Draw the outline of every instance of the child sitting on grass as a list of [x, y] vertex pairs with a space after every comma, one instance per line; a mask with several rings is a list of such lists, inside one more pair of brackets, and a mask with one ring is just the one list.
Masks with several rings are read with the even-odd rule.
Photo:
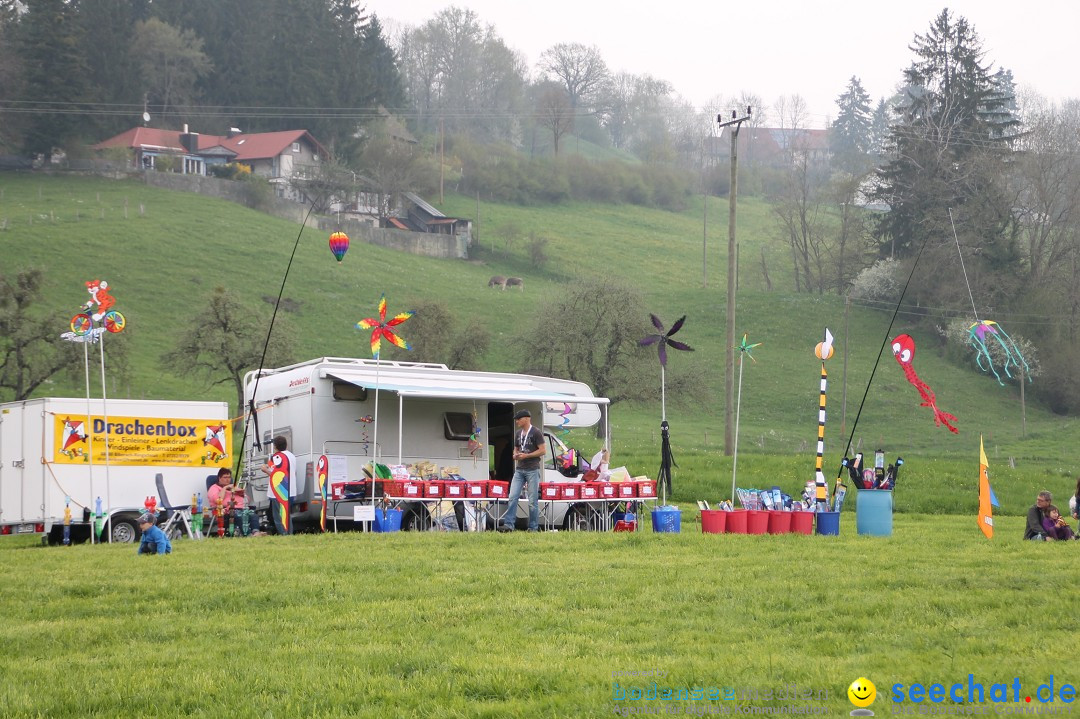
[[171, 553], [171, 542], [160, 528], [156, 526], [152, 515], [145, 513], [139, 517], [138, 521], [142, 535], [141, 542], [138, 548], [137, 554], [166, 554]]
[[1072, 530], [1061, 516], [1057, 507], [1051, 504], [1047, 509], [1046, 514], [1042, 521], [1043, 527], [1047, 540], [1071, 540], [1076, 538]]

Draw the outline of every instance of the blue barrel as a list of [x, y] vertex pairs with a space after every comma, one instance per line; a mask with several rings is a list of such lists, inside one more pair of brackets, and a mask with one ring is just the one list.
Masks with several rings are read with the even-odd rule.
[[681, 525], [681, 514], [680, 510], [673, 506], [668, 505], [666, 506], [659, 506], [654, 509], [651, 514], [653, 531], [659, 533], [680, 533]]
[[400, 531], [403, 511], [399, 509], [385, 509], [377, 508], [375, 511], [375, 520], [373, 523], [373, 528], [375, 532], [395, 532]]
[[863, 489], [858, 491], [856, 506], [856, 517], [857, 531], [858, 535], [883, 536], [892, 536], [893, 504], [893, 490], [873, 489]]
[[817, 519], [816, 534], [823, 535], [839, 536], [840, 512], [819, 512], [815, 514]]

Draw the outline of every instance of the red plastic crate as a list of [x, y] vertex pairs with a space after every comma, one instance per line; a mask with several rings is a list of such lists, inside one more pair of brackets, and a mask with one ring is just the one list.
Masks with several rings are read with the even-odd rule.
[[396, 482], [396, 484], [400, 485], [401, 494], [399, 496], [411, 498], [419, 498], [423, 496], [424, 492], [424, 482], [409, 480], [407, 481]]
[[580, 497], [583, 499], [596, 499], [600, 497], [600, 487], [595, 483], [588, 482], [581, 485], [580, 490]]
[[560, 494], [559, 498], [568, 500], [579, 499], [581, 496], [581, 485], [578, 483], [562, 483], [558, 485]]
[[618, 485], [610, 482], [598, 482], [597, 485], [599, 489], [600, 498], [614, 498], [618, 496]]
[[487, 480], [466, 481], [466, 497], [471, 499], [484, 498], [487, 496]]
[[436, 498], [444, 496], [444, 483], [440, 481], [426, 481], [423, 483], [424, 489], [424, 497]]
[[487, 485], [488, 496], [494, 498], [503, 498], [508, 496], [510, 482], [490, 480]]
[[404, 496], [404, 491], [402, 487], [403, 483], [404, 482], [392, 480], [382, 480], [381, 482], [385, 495], [396, 497]]
[[554, 500], [560, 498], [560, 484], [556, 483], [545, 483], [540, 483], [540, 498], [546, 500]]
[[466, 483], [458, 481], [449, 481], [443, 483], [444, 497], [465, 497]]
[[637, 497], [637, 484], [633, 482], [627, 482], [626, 481], [617, 483], [618, 498], [633, 498]]
[[637, 488], [638, 496], [644, 498], [651, 498], [656, 497], [656, 482], [652, 480], [644, 481], [637, 482]]

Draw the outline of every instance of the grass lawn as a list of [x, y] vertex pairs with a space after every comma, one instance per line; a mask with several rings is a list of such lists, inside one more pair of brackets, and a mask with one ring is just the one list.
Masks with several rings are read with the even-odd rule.
[[[340, 716], [525, 717], [604, 716], [628, 707], [669, 703], [615, 701], [616, 692], [656, 680], [661, 687], [733, 687], [739, 697], [756, 690], [758, 698], [680, 703], [685, 712], [802, 703], [763, 698], [792, 684], [826, 698], [808, 702], [832, 715], [851, 711], [845, 690], [856, 677], [867, 676], [878, 687], [877, 714], [888, 711], [891, 685], [966, 682], [969, 673], [986, 686], [1019, 678], [1026, 693], [1049, 680], [1077, 683], [1067, 635], [1074, 613], [1068, 599], [1077, 547], [1022, 542], [1022, 517], [1001, 517], [993, 542], [978, 533], [973, 517], [899, 514], [891, 538], [856, 537], [852, 517], [845, 516], [840, 537], [703, 535], [688, 521], [681, 535], [575, 533], [330, 535], [177, 542], [170, 557], [136, 557], [133, 546], [38, 547], [19, 539], [0, 541], [0, 704], [6, 717], [67, 716]], [[636, 679], [615, 672], [663, 670], [662, 679]]]

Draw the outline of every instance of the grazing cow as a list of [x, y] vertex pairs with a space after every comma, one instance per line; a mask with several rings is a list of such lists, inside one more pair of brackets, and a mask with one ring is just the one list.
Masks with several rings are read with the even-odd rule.
[[505, 290], [507, 282], [507, 278], [502, 276], [492, 276], [489, 280], [488, 287], [498, 287], [503, 290]]
[[524, 283], [522, 278], [516, 277], [507, 277], [505, 284], [506, 287], [518, 287], [522, 292], [524, 288]]

